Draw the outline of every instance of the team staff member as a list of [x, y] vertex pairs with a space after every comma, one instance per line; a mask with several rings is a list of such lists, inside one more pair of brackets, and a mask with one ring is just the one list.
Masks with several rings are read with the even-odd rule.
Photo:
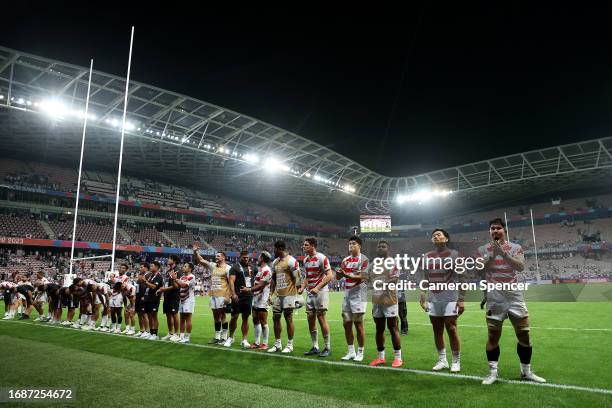
[[144, 283], [146, 287], [144, 298], [145, 310], [147, 314], [150, 331], [150, 336], [145, 338], [151, 340], [158, 340], [158, 329], [159, 323], [157, 314], [159, 309], [160, 297], [157, 292], [163, 285], [163, 279], [160, 272], [161, 264], [157, 261], [153, 261], [150, 265], [151, 272], [147, 278], [143, 276], [139, 277], [138, 283]]
[[249, 328], [249, 319], [253, 303], [253, 294], [241, 292], [242, 287], [250, 288], [252, 285], [252, 280], [253, 274], [248, 251], [244, 250], [240, 254], [239, 262], [235, 263], [231, 268], [229, 272], [229, 287], [231, 291], [231, 317], [229, 325], [229, 336], [223, 345], [230, 348], [234, 341], [234, 334], [237, 327], [237, 321], [240, 314], [242, 318], [241, 330], [242, 336], [241, 347], [246, 348], [251, 347], [247, 340]]

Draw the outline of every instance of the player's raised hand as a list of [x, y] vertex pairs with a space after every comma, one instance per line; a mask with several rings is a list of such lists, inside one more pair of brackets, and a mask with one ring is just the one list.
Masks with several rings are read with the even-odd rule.
[[194, 252], [198, 252], [200, 249], [201, 248], [199, 243], [197, 242], [195, 242], [192, 246], [192, 247], [194, 251]]

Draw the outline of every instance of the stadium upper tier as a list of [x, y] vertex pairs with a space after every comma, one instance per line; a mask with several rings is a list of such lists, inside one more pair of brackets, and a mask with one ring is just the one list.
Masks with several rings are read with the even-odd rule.
[[[435, 194], [451, 197], [446, 205], [440, 205], [440, 212], [452, 213], [471, 208], [480, 208], [548, 192], [607, 184], [612, 172], [612, 138], [605, 138], [510, 155], [406, 177], [388, 177], [377, 173], [330, 149], [284, 129], [213, 104], [132, 80], [129, 85], [124, 160], [125, 173], [153, 176], [208, 190], [229, 193], [274, 206], [281, 205], [301, 214], [309, 213], [341, 219], [347, 223], [360, 212], [376, 213], [387, 212], [408, 217], [419, 201]], [[0, 135], [5, 149], [27, 155], [51, 157], [77, 167], [81, 140], [84, 103], [86, 95], [88, 70], [83, 67], [0, 47]], [[93, 71], [85, 159], [92, 167], [116, 169], [125, 85], [124, 78], [98, 71]], [[105, 188], [91, 184], [90, 188]], [[137, 68], [132, 74], [139, 76]]]
[[[279, 227], [278, 232], [296, 231], [316, 233], [325, 233], [344, 234], [347, 229], [335, 224], [311, 219], [279, 209], [217, 195], [148, 179], [142, 179], [125, 175], [122, 179], [121, 195], [124, 205], [128, 202], [143, 208], [156, 209], [164, 209], [176, 212], [206, 214], [219, 220], [234, 220], [238, 222], [247, 222], [254, 226]], [[7, 158], [0, 158], [0, 184], [46, 190], [50, 192], [76, 192], [77, 180], [77, 170], [31, 161], [26, 162]], [[82, 175], [81, 194], [91, 196], [92, 201], [103, 197], [108, 204], [113, 204], [116, 191], [116, 176], [102, 171], [85, 170]], [[115, 211], [110, 207], [104, 211]]]

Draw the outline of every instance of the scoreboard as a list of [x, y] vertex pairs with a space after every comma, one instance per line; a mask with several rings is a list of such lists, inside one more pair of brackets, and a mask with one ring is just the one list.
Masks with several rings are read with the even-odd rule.
[[360, 225], [361, 233], [391, 232], [391, 215], [360, 215]]

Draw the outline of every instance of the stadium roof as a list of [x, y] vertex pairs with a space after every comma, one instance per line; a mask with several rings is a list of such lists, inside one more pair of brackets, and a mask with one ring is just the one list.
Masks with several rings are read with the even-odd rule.
[[[612, 172], [612, 137], [525, 152], [407, 177], [390, 177], [379, 174], [330, 149], [291, 132], [265, 122], [201, 100], [130, 80], [124, 152], [124, 171], [148, 175], [269, 203], [294, 210], [346, 218], [360, 213], [402, 213], [434, 193], [477, 207], [546, 192], [610, 184]], [[88, 68], [0, 47], [0, 133], [7, 150], [50, 157], [76, 167], [80, 149], [82, 112], [87, 90]], [[125, 78], [94, 70], [92, 79], [85, 166], [116, 168], [125, 86]], [[53, 113], [55, 118], [51, 121], [46, 113]]]

